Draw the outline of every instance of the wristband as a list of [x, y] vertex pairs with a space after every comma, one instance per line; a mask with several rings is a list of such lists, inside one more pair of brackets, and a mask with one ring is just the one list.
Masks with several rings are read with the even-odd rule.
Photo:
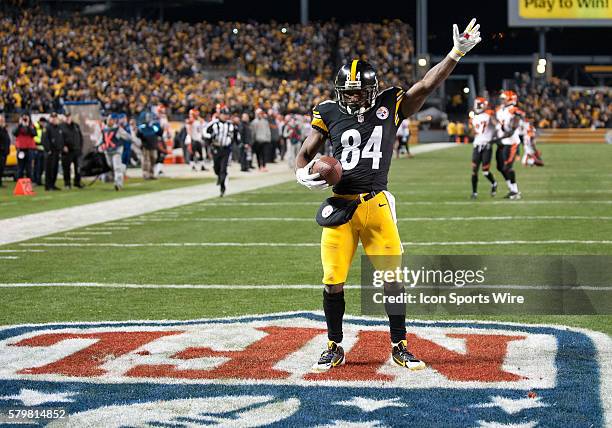
[[453, 47], [447, 56], [448, 56], [452, 59], [458, 62], [465, 54], [458, 49], [454, 47]]

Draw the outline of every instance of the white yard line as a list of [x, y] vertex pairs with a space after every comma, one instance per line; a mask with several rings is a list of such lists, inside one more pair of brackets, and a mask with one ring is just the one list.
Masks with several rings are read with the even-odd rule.
[[[320, 284], [265, 284], [259, 285], [251, 284], [247, 285], [243, 284], [151, 284], [117, 283], [79, 282], [23, 282], [21, 283], [0, 283], [0, 288], [41, 287], [81, 287], [104, 288], [141, 288], [164, 289], [230, 289], [235, 290], [288, 289], [301, 289], [305, 290], [312, 289], [318, 290], [324, 287]], [[547, 289], [565, 289], [609, 292], [612, 291], [612, 287], [608, 286], [591, 286], [587, 285], [579, 286], [554, 287], [550, 286], [522, 285], [513, 284], [503, 285], [466, 285], [459, 288], [471, 289], [533, 290], [536, 286], [538, 290]], [[438, 289], [442, 286], [429, 285], [418, 285], [416, 289]], [[358, 284], [347, 284], [343, 288], [356, 289], [363, 288]]]
[[[612, 216], [539, 216], [484, 216], [462, 217], [401, 217], [396, 219], [399, 221], [416, 222], [439, 221], [486, 221], [490, 220], [495, 221], [520, 220], [594, 220], [608, 221], [612, 220]], [[308, 217], [203, 217], [195, 218], [187, 217], [175, 219], [171, 218], [163, 219], [165, 218], [146, 219], [150, 222], [173, 222], [177, 221], [192, 222], [241, 222], [264, 221], [303, 222], [314, 222], [314, 218]]]
[[89, 241], [90, 239], [91, 238], [81, 237], [69, 237], [63, 236], [59, 237], [56, 236], [52, 237], [43, 237], [42, 239], [46, 240], [65, 241]]
[[[411, 206], [414, 205], [470, 205], [476, 206], [476, 204], [493, 205], [503, 204], [508, 206], [533, 205], [564, 204], [612, 204], [612, 200], [521, 200], [517, 201], [503, 200], [487, 200], [482, 202], [474, 201], [399, 201], [395, 204]], [[239, 201], [233, 202], [208, 203], [208, 202], [198, 204], [198, 206], [210, 207], [227, 206], [293, 206], [302, 205], [315, 206], [320, 205], [321, 201], [303, 201], [287, 202], [283, 201], [267, 202], [243, 202]]]
[[[219, 195], [219, 188], [213, 183], [191, 186], [149, 193], [143, 195], [121, 198], [105, 201], [0, 220], [0, 229], [3, 233], [0, 237], [0, 245], [4, 245], [40, 237], [96, 224], [124, 219], [160, 210], [178, 207], [211, 199], [217, 199]], [[286, 164], [282, 163], [277, 166], [271, 165], [271, 172], [264, 174], [239, 174], [239, 178], [231, 179], [226, 195], [230, 195], [262, 188], [295, 180], [293, 171], [288, 168]], [[461, 146], [453, 143], [432, 143], [416, 147], [412, 149], [414, 153], [423, 153]]]
[[0, 253], [41, 253], [46, 252], [46, 250], [26, 249], [19, 249], [17, 250], [0, 250]]
[[[19, 245], [27, 247], [95, 247], [101, 248], [106, 247], [129, 248], [156, 247], [297, 247], [316, 247], [321, 246], [319, 242], [294, 243], [280, 242], [252, 242], [248, 243], [242, 242], [174, 242], [152, 243], [70, 243], [24, 243]], [[437, 242], [401, 242], [405, 246], [447, 246], [484, 245], [532, 245], [565, 244], [602, 245], [612, 245], [612, 240], [498, 240], [494, 241], [459, 241]]]
[[112, 232], [106, 231], [102, 232], [66, 232], [65, 235], [90, 235], [94, 236], [103, 235], [112, 235]]
[[18, 256], [0, 256], [0, 259], [3, 260], [15, 260], [21, 258]]

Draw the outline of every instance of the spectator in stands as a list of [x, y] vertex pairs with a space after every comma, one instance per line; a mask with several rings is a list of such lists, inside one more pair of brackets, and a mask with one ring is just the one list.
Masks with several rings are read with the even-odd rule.
[[71, 168], [73, 165], [74, 171], [74, 186], [78, 188], [82, 188], [80, 172], [80, 159], [82, 154], [83, 144], [83, 136], [79, 125], [74, 121], [70, 112], [65, 115], [65, 120], [62, 125], [63, 127], [65, 143], [61, 159], [62, 163], [64, 184], [65, 188], [70, 189], [71, 187]]
[[63, 128], [60, 124], [60, 120], [58, 114], [54, 112], [50, 116], [49, 122], [42, 136], [42, 143], [46, 151], [45, 168], [45, 190], [50, 191], [55, 191], [62, 190], [56, 186], [60, 156], [64, 149], [65, 142]]
[[546, 82], [538, 81], [532, 81], [527, 74], [521, 74], [515, 79], [514, 88], [519, 96], [519, 107], [526, 112], [527, 116], [533, 117], [539, 128], [586, 128], [609, 127], [606, 123], [612, 110], [612, 90], [608, 88], [589, 89], [585, 88], [571, 88], [567, 80], [553, 78]]
[[10, 136], [6, 128], [6, 124], [4, 115], [0, 114], [0, 187], [3, 187], [2, 181], [4, 174], [4, 168], [6, 163], [6, 159], [10, 153], [10, 149], [11, 141]]
[[17, 177], [21, 178], [25, 177], [32, 178], [32, 162], [33, 158], [32, 153], [37, 148], [34, 139], [36, 132], [31, 122], [30, 115], [24, 114], [20, 116], [19, 122], [13, 133], [15, 137], [15, 146], [17, 150], [18, 170]]
[[44, 132], [48, 123], [45, 117], [42, 115], [34, 125], [36, 133], [36, 135], [34, 138], [36, 145], [36, 149], [33, 153], [33, 177], [32, 179], [35, 184], [39, 185], [43, 185], [42, 179], [45, 167], [45, 149], [42, 143], [43, 132]]
[[254, 141], [254, 150], [257, 156], [258, 167], [260, 172], [267, 172], [266, 164], [267, 158], [267, 154], [271, 149], [271, 131], [269, 122], [266, 118], [263, 109], [257, 109], [255, 118], [251, 123], [251, 129]]

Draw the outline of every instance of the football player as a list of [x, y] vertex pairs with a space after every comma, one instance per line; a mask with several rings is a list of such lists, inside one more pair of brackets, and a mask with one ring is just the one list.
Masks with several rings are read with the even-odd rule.
[[492, 149], [491, 145], [496, 135], [496, 121], [494, 111], [490, 109], [488, 101], [482, 97], [477, 97], [474, 102], [474, 116], [471, 120], [475, 135], [473, 143], [472, 162], [472, 199], [477, 199], [478, 171], [481, 164], [482, 166], [483, 175], [491, 182], [491, 196], [495, 196], [497, 187], [497, 183], [490, 170], [490, 166], [492, 155]]
[[[387, 179], [398, 127], [402, 121], [418, 111], [428, 97], [451, 73], [460, 59], [480, 41], [479, 26], [473, 18], [463, 33], [459, 33], [457, 25], [453, 25], [453, 47], [445, 59], [429, 70], [423, 78], [406, 91], [397, 87], [391, 87], [379, 93], [378, 81], [375, 69], [366, 62], [356, 59], [340, 67], [335, 80], [335, 99], [322, 102], [314, 108], [312, 115], [312, 131], [303, 144], [296, 160], [296, 177], [298, 182], [310, 189], [324, 189], [328, 186], [318, 173], [312, 173], [311, 168], [315, 162], [315, 156], [328, 138], [332, 143], [333, 157], [340, 162], [343, 170], [341, 180], [332, 188], [336, 197], [361, 201], [349, 222], [340, 225], [322, 228], [321, 253], [324, 274], [323, 307], [327, 323], [328, 344], [312, 370], [323, 371], [344, 364], [343, 335], [342, 326], [345, 304], [343, 288], [354, 253], [360, 239], [367, 256], [378, 255], [401, 258], [402, 248], [396, 221], [393, 196], [387, 190]], [[424, 368], [425, 364], [409, 352], [406, 341], [405, 306], [400, 313], [391, 314], [387, 309], [390, 327], [392, 361], [405, 368], [416, 370]]]
[[533, 125], [533, 119], [525, 119], [523, 127], [523, 136], [524, 154], [522, 158], [521, 163], [525, 166], [544, 166], [544, 163], [541, 157], [541, 152], [537, 149], [535, 141], [536, 133], [535, 127]]
[[510, 90], [506, 90], [501, 93], [500, 98], [502, 104], [496, 113], [496, 117], [498, 124], [498, 136], [501, 140], [496, 151], [496, 158], [497, 168], [503, 176], [506, 181], [509, 191], [505, 198], [513, 200], [521, 199], [521, 197], [516, 180], [516, 176], [513, 165], [520, 142], [520, 135], [521, 113], [517, 106], [518, 98], [515, 92]]
[[201, 169], [201, 171], [206, 171], [204, 164], [203, 148], [206, 123], [200, 116], [200, 111], [197, 109], [191, 109], [189, 112], [189, 116], [186, 122], [187, 136], [185, 142], [187, 146], [190, 157], [189, 163], [193, 171], [194, 170]]

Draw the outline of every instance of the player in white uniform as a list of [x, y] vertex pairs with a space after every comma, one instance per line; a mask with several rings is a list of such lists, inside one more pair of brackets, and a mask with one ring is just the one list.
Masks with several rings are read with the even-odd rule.
[[497, 183], [493, 175], [490, 171], [490, 166], [492, 155], [492, 142], [496, 137], [497, 132], [495, 114], [489, 107], [488, 101], [482, 97], [477, 97], [474, 102], [474, 116], [471, 121], [475, 134], [473, 143], [472, 162], [472, 199], [477, 199], [478, 171], [481, 164], [482, 166], [483, 175], [491, 182], [491, 196], [495, 196], [497, 187]]
[[523, 120], [522, 134], [524, 149], [524, 154], [522, 158], [521, 163], [525, 166], [545, 166], [541, 158], [541, 153], [537, 150], [535, 142], [536, 130], [532, 123], [532, 120]]
[[521, 197], [516, 180], [516, 174], [513, 168], [513, 164], [516, 156], [518, 147], [520, 143], [520, 129], [521, 111], [517, 108], [518, 98], [515, 92], [507, 90], [502, 92], [500, 97], [502, 101], [502, 105], [496, 113], [498, 136], [501, 140], [496, 151], [496, 158], [497, 168], [501, 173], [506, 181], [509, 191], [505, 198], [514, 200], [521, 199]]
[[195, 172], [198, 168], [205, 172], [203, 149], [206, 125], [205, 121], [200, 116], [200, 112], [196, 109], [189, 110], [189, 116], [186, 122], [187, 135], [184, 143], [187, 145], [190, 156], [189, 164]]

